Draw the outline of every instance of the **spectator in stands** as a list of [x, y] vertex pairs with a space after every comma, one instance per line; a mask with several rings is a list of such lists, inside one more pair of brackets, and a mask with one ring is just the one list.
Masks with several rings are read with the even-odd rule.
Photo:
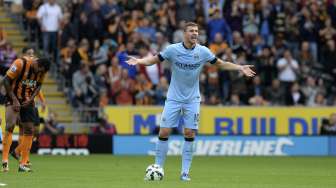
[[247, 51], [247, 47], [244, 42], [244, 38], [242, 37], [240, 32], [238, 31], [234, 31], [232, 35], [233, 38], [231, 48], [233, 52], [233, 53], [237, 54], [241, 53], [245, 53]]
[[108, 73], [107, 66], [104, 64], [102, 64], [97, 67], [96, 72], [94, 76], [95, 80], [95, 84], [97, 89], [99, 93], [105, 90], [109, 87], [110, 81]]
[[97, 39], [95, 40], [94, 41], [94, 46], [92, 54], [92, 58], [93, 64], [95, 67], [102, 65], [102, 64], [106, 64], [108, 60], [108, 56], [107, 52], [108, 53], [103, 46], [100, 45], [100, 41]]
[[214, 39], [214, 41], [210, 43], [209, 48], [212, 52], [213, 53], [217, 56], [221, 56], [223, 55], [226, 48], [228, 48], [228, 44], [224, 41], [221, 33], [216, 33]]
[[324, 28], [320, 29], [319, 31], [319, 35], [321, 38], [320, 40], [324, 43], [330, 40], [336, 39], [336, 30], [332, 25], [332, 21], [330, 17], [328, 17], [325, 22], [324, 24]]
[[178, 25], [179, 27], [174, 31], [173, 36], [173, 43], [175, 43], [182, 42], [183, 40], [183, 29], [185, 26], [184, 27], [185, 23], [185, 21], [184, 20], [180, 20]]
[[309, 42], [309, 45], [311, 49], [314, 60], [315, 61], [317, 60], [317, 56], [318, 50], [317, 50], [318, 30], [318, 22], [319, 22], [318, 18], [311, 13], [307, 7], [304, 7], [302, 10], [302, 15], [299, 20], [299, 23], [300, 35], [302, 39]]
[[196, 16], [195, 5], [194, 0], [179, 0], [181, 1], [177, 1], [177, 5], [176, 18], [178, 20], [192, 21], [196, 20]]
[[107, 34], [108, 37], [113, 39], [120, 44], [124, 43], [125, 42], [126, 34], [128, 33], [128, 29], [126, 24], [121, 16], [119, 15], [120, 16], [115, 16], [114, 19], [110, 19], [110, 20], [107, 27], [108, 27]]
[[119, 64], [119, 61], [117, 57], [116, 56], [111, 59], [111, 67], [110, 65], [108, 69], [109, 79], [110, 79], [109, 82], [110, 83], [113, 88], [115, 84], [119, 79], [121, 79], [122, 68]]
[[336, 57], [336, 48], [335, 41], [333, 40], [328, 40], [327, 43], [327, 45], [324, 51], [323, 52], [322, 64], [323, 64], [325, 68], [324, 70], [325, 72], [330, 74], [333, 75], [334, 79], [336, 78], [336, 65], [335, 61]]
[[158, 105], [164, 105], [166, 98], [166, 97], [168, 90], [169, 85], [167, 79], [165, 77], [161, 77], [159, 83], [156, 87], [154, 93], [155, 91], [155, 104]]
[[163, 50], [169, 45], [171, 44], [167, 41], [167, 38], [165, 34], [164, 36], [162, 32], [157, 32], [156, 35], [156, 41], [157, 39], [156, 43], [152, 43], [150, 46], [151, 51], [155, 52], [159, 52]]
[[103, 108], [110, 104], [110, 98], [109, 98], [107, 89], [102, 89], [99, 94], [99, 107], [102, 108]]
[[302, 92], [304, 93], [307, 100], [306, 101], [306, 105], [309, 106], [313, 106], [314, 102], [315, 99], [318, 92], [318, 87], [316, 85], [316, 80], [312, 77], [310, 76], [306, 78], [306, 82], [302, 88]]
[[77, 29], [76, 33], [78, 33], [78, 40], [81, 41], [84, 39], [88, 39], [87, 40], [92, 42], [94, 33], [92, 32], [90, 24], [88, 20], [87, 14], [85, 12], [81, 12], [79, 16], [79, 22], [78, 22], [76, 27]]
[[98, 119], [98, 124], [97, 126], [93, 128], [93, 133], [96, 134], [104, 134], [113, 135], [117, 134], [117, 130], [115, 124], [111, 123], [109, 123], [106, 117], [103, 117]]
[[71, 72], [73, 73], [80, 69], [81, 65], [82, 64], [86, 64], [84, 65], [90, 66], [91, 64], [91, 62], [89, 58], [89, 43], [87, 39], [82, 39], [79, 45], [79, 48], [72, 54], [70, 68], [69, 67], [70, 71]]
[[266, 101], [262, 96], [258, 96], [256, 95], [250, 98], [249, 99], [248, 103], [251, 105], [256, 106], [267, 106], [269, 104], [268, 101]]
[[290, 51], [286, 40], [284, 35], [283, 34], [279, 34], [275, 36], [274, 44], [271, 48], [272, 53], [274, 56], [276, 60], [278, 60], [282, 58], [286, 50]]
[[294, 82], [291, 87], [291, 89], [289, 93], [287, 93], [286, 98], [286, 105], [293, 106], [301, 105], [305, 105], [306, 100], [304, 95], [300, 88], [300, 85], [296, 82]]
[[50, 112], [47, 120], [45, 121], [43, 129], [41, 132], [42, 133], [52, 135], [63, 134], [65, 130], [65, 127], [62, 125], [58, 123], [57, 118], [57, 114], [53, 112]]
[[[88, 21], [90, 26], [90, 30], [92, 31], [94, 35], [93, 36], [93, 40], [100, 39], [102, 39], [103, 34], [103, 17], [100, 10], [100, 2], [98, 1], [91, 1], [91, 9], [89, 13], [88, 11]], [[92, 43], [91, 44], [92, 46]]]
[[232, 106], [239, 106], [243, 105], [243, 104], [240, 99], [239, 95], [235, 93], [233, 93], [232, 95], [231, 93], [230, 100], [227, 104], [227, 105]]
[[328, 6], [328, 13], [330, 16], [331, 17], [333, 26], [336, 27], [336, 0], [331, 1], [333, 2], [329, 2], [327, 6]]
[[90, 71], [88, 65], [84, 64], [80, 64], [80, 70], [76, 71], [73, 75], [72, 83], [74, 95], [74, 98], [73, 103], [74, 107], [89, 106], [93, 104], [94, 104], [96, 96], [98, 95], [98, 93], [95, 87], [95, 81], [93, 75]]
[[0, 48], [0, 71], [1, 75], [5, 75], [6, 72], [10, 66], [14, 61], [17, 57], [17, 54], [12, 47], [12, 44], [10, 42], [6, 42], [3, 48]]
[[[61, 36], [60, 35], [61, 45], [62, 48], [66, 46], [68, 41], [72, 39], [77, 39], [78, 36], [77, 33], [75, 24], [70, 21], [71, 17], [70, 13], [66, 13], [68, 14], [64, 14], [62, 26], [62, 28], [60, 32]], [[81, 30], [85, 29], [86, 28], [81, 28]]]
[[140, 20], [140, 24], [136, 29], [135, 31], [139, 33], [143, 38], [148, 39], [154, 42], [155, 40], [156, 42], [156, 38], [155, 33], [156, 35], [156, 29], [152, 26], [151, 22], [152, 21], [147, 18], [142, 18], [144, 19]]
[[265, 97], [269, 102], [270, 100], [270, 105], [276, 106], [283, 105], [284, 105], [284, 96], [285, 92], [284, 91], [280, 86], [280, 81], [278, 79], [274, 79], [273, 81], [272, 79], [272, 83], [271, 87], [267, 88], [266, 93], [266, 97]]
[[270, 1], [262, 1], [261, 4], [261, 10], [258, 16], [260, 17], [260, 22], [259, 26], [260, 34], [263, 39], [264, 43], [267, 45], [272, 45], [273, 43], [273, 24], [274, 24], [272, 19], [274, 18], [272, 16], [271, 18], [272, 5], [268, 2]]
[[242, 32], [242, 30], [243, 14], [239, 7], [239, 2], [236, 0], [234, 0], [232, 3], [230, 11], [227, 11], [228, 16], [224, 16], [226, 17], [230, 27], [232, 31], [235, 31]]
[[155, 94], [154, 90], [153, 89], [153, 84], [149, 81], [148, 81], [143, 73], [141, 73], [137, 75], [135, 87], [135, 104], [138, 105], [149, 105], [153, 104], [153, 102], [152, 100]]
[[215, 95], [216, 97], [220, 94], [218, 93], [219, 89], [219, 71], [217, 66], [206, 65], [205, 69], [206, 79], [206, 85], [205, 90], [206, 88], [205, 94], [207, 98], [211, 96], [211, 95]]
[[232, 42], [231, 30], [225, 19], [222, 17], [221, 16], [221, 12], [220, 14], [219, 9], [215, 9], [213, 13], [210, 14], [210, 19], [208, 23], [207, 22], [208, 38], [209, 42], [213, 42], [215, 38], [216, 33], [218, 33], [222, 34], [223, 37], [227, 43], [231, 44]]
[[0, 26], [0, 47], [2, 47], [6, 42], [6, 34], [3, 28]]
[[320, 135], [336, 135], [336, 113], [332, 113], [330, 116], [329, 120], [326, 119], [322, 121], [322, 125], [320, 131]]
[[258, 17], [256, 17], [254, 7], [252, 4], [248, 4], [247, 10], [247, 14], [244, 14], [243, 17], [243, 31], [245, 38], [246, 36], [247, 42], [251, 42], [251, 39], [255, 36], [256, 36], [259, 31], [258, 24], [259, 26], [260, 18]]
[[61, 7], [54, 1], [56, 0], [47, 0], [49, 1], [40, 6], [37, 13], [37, 17], [39, 21], [41, 27], [43, 38], [43, 47], [44, 53], [51, 53], [54, 60], [57, 60], [58, 53], [57, 40], [58, 36], [57, 36], [60, 29], [61, 22], [63, 17]]
[[111, 92], [115, 102], [115, 104], [120, 105], [131, 105], [134, 103], [133, 100], [133, 96], [135, 93], [135, 81], [131, 78], [128, 75], [128, 70], [126, 69], [122, 69], [121, 79], [116, 82], [115, 83], [111, 89]]
[[289, 92], [292, 84], [296, 81], [297, 81], [297, 75], [299, 70], [299, 66], [298, 62], [294, 59], [293, 58], [290, 51], [288, 50], [287, 49], [284, 53], [283, 58], [279, 59], [277, 63], [278, 73], [279, 79], [283, 88], [286, 92], [287, 93]]
[[166, 38], [171, 39], [173, 36], [174, 31], [169, 25], [169, 21], [167, 17], [163, 16], [164, 17], [159, 17], [159, 21], [157, 27], [156, 39], [156, 43], [152, 43], [152, 44], [156, 44], [161, 42], [162, 44], [162, 41], [159, 41], [158, 37], [158, 33], [162, 33], [162, 36], [166, 36], [163, 38]]
[[116, 16], [121, 13], [121, 9], [118, 5], [117, 1], [113, 0], [106, 0], [105, 2], [100, 8], [101, 13], [103, 17], [104, 25], [107, 25], [108, 22]]
[[315, 96], [314, 103], [311, 105], [316, 107], [319, 106], [326, 106], [327, 102], [323, 93], [317, 93]]
[[208, 105], [213, 106], [217, 106], [221, 104], [219, 97], [215, 94], [210, 94], [210, 96], [206, 102], [205, 104]]
[[253, 80], [252, 84], [249, 84], [248, 91], [248, 98], [250, 98], [256, 96], [260, 96], [264, 97], [265, 95], [265, 90], [262, 83], [261, 84], [261, 80], [259, 76], [255, 76], [253, 79]]
[[211, 18], [212, 13], [216, 11], [214, 10], [219, 10], [217, 11], [221, 14], [218, 16], [223, 17], [223, 8], [225, 1], [223, 0], [203, 0], [203, 7], [204, 11], [205, 21], [208, 22]]
[[25, 16], [27, 23], [28, 35], [28, 39], [31, 41], [35, 41], [41, 33], [39, 27], [37, 15], [38, 8], [42, 5], [43, 2], [40, 0], [32, 0], [28, 1], [24, 1], [23, 4], [24, 9], [25, 7], [26, 13], [25, 11]]
[[67, 42], [67, 46], [61, 49], [61, 54], [60, 52], [61, 58], [61, 63], [59, 69], [60, 73], [62, 74], [64, 78], [66, 90], [67, 89], [72, 86], [70, 85], [73, 83], [71, 83], [73, 72], [70, 71], [70, 67], [72, 63], [72, 57], [74, 53], [75, 53], [77, 49], [76, 45], [76, 41], [73, 39], [69, 39]]
[[301, 49], [299, 53], [298, 61], [300, 62], [300, 77], [304, 78], [308, 77], [311, 72], [312, 72], [313, 66], [315, 63], [315, 62], [309, 47], [309, 43], [306, 41], [305, 41], [301, 43]]
[[277, 69], [275, 63], [275, 59], [271, 51], [270, 47], [266, 46], [264, 46], [261, 54], [256, 60], [256, 68], [259, 75], [265, 86], [270, 86], [275, 78], [277, 78]]

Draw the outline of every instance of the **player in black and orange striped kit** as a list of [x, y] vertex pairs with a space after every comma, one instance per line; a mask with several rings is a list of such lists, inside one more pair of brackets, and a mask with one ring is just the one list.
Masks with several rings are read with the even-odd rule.
[[29, 156], [30, 149], [32, 144], [33, 130], [34, 125], [39, 119], [36, 107], [35, 109], [34, 98], [39, 94], [44, 77], [50, 66], [49, 60], [44, 58], [37, 59], [25, 57], [15, 60], [7, 72], [3, 82], [6, 89], [8, 99], [6, 105], [6, 128], [3, 139], [3, 157], [2, 155], [3, 170], [8, 172], [8, 155], [11, 143], [12, 133], [18, 118], [23, 129], [23, 135], [22, 140], [19, 146], [21, 150], [22, 158], [20, 162], [19, 169], [20, 172], [28, 172], [32, 170], [26, 166]]

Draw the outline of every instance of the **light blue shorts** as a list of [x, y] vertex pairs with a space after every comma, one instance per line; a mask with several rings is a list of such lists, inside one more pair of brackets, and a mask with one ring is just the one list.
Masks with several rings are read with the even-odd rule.
[[180, 118], [182, 117], [183, 119], [184, 124], [184, 128], [194, 129], [198, 129], [199, 120], [200, 116], [200, 103], [198, 102], [188, 103], [184, 103], [170, 100], [166, 100], [164, 108], [162, 113], [160, 127], [167, 128], [173, 128], [178, 126]]

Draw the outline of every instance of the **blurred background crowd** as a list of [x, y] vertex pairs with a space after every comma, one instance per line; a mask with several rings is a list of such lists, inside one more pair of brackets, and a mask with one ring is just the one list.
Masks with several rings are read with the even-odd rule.
[[[27, 40], [34, 41], [54, 59], [54, 72], [62, 82], [63, 90], [74, 107], [103, 107], [107, 105], [160, 105], [164, 103], [169, 84], [171, 70], [168, 62], [150, 66], [130, 66], [125, 63], [127, 56], [143, 57], [157, 54], [170, 44], [182, 41], [184, 24], [188, 21], [193, 21], [199, 24], [199, 43], [208, 46], [218, 58], [239, 64], [253, 64], [258, 75], [252, 79], [246, 79], [238, 72], [227, 72], [209, 64], [205, 66], [200, 77], [200, 86], [204, 105], [252, 105], [256, 106], [289, 105], [323, 106], [336, 104], [336, 90], [335, 86], [336, 72], [336, 0], [170, 0], [75, 0], [63, 1], [49, 0], [45, 2], [41, 0], [23, 0], [25, 29], [30, 33]], [[5, 70], [16, 56], [9, 43], [1, 44], [0, 54], [1, 70]]]

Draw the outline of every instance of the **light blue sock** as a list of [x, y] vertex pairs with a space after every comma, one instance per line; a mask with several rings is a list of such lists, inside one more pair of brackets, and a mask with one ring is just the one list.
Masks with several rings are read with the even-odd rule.
[[184, 174], [189, 174], [190, 167], [191, 167], [193, 152], [193, 138], [192, 140], [186, 141], [184, 141], [183, 149], [182, 154], [182, 169], [181, 174], [186, 173]]
[[159, 139], [156, 145], [156, 149], [155, 164], [157, 164], [161, 166], [162, 168], [164, 165], [164, 164], [168, 150], [168, 139], [166, 140], [161, 140]]

